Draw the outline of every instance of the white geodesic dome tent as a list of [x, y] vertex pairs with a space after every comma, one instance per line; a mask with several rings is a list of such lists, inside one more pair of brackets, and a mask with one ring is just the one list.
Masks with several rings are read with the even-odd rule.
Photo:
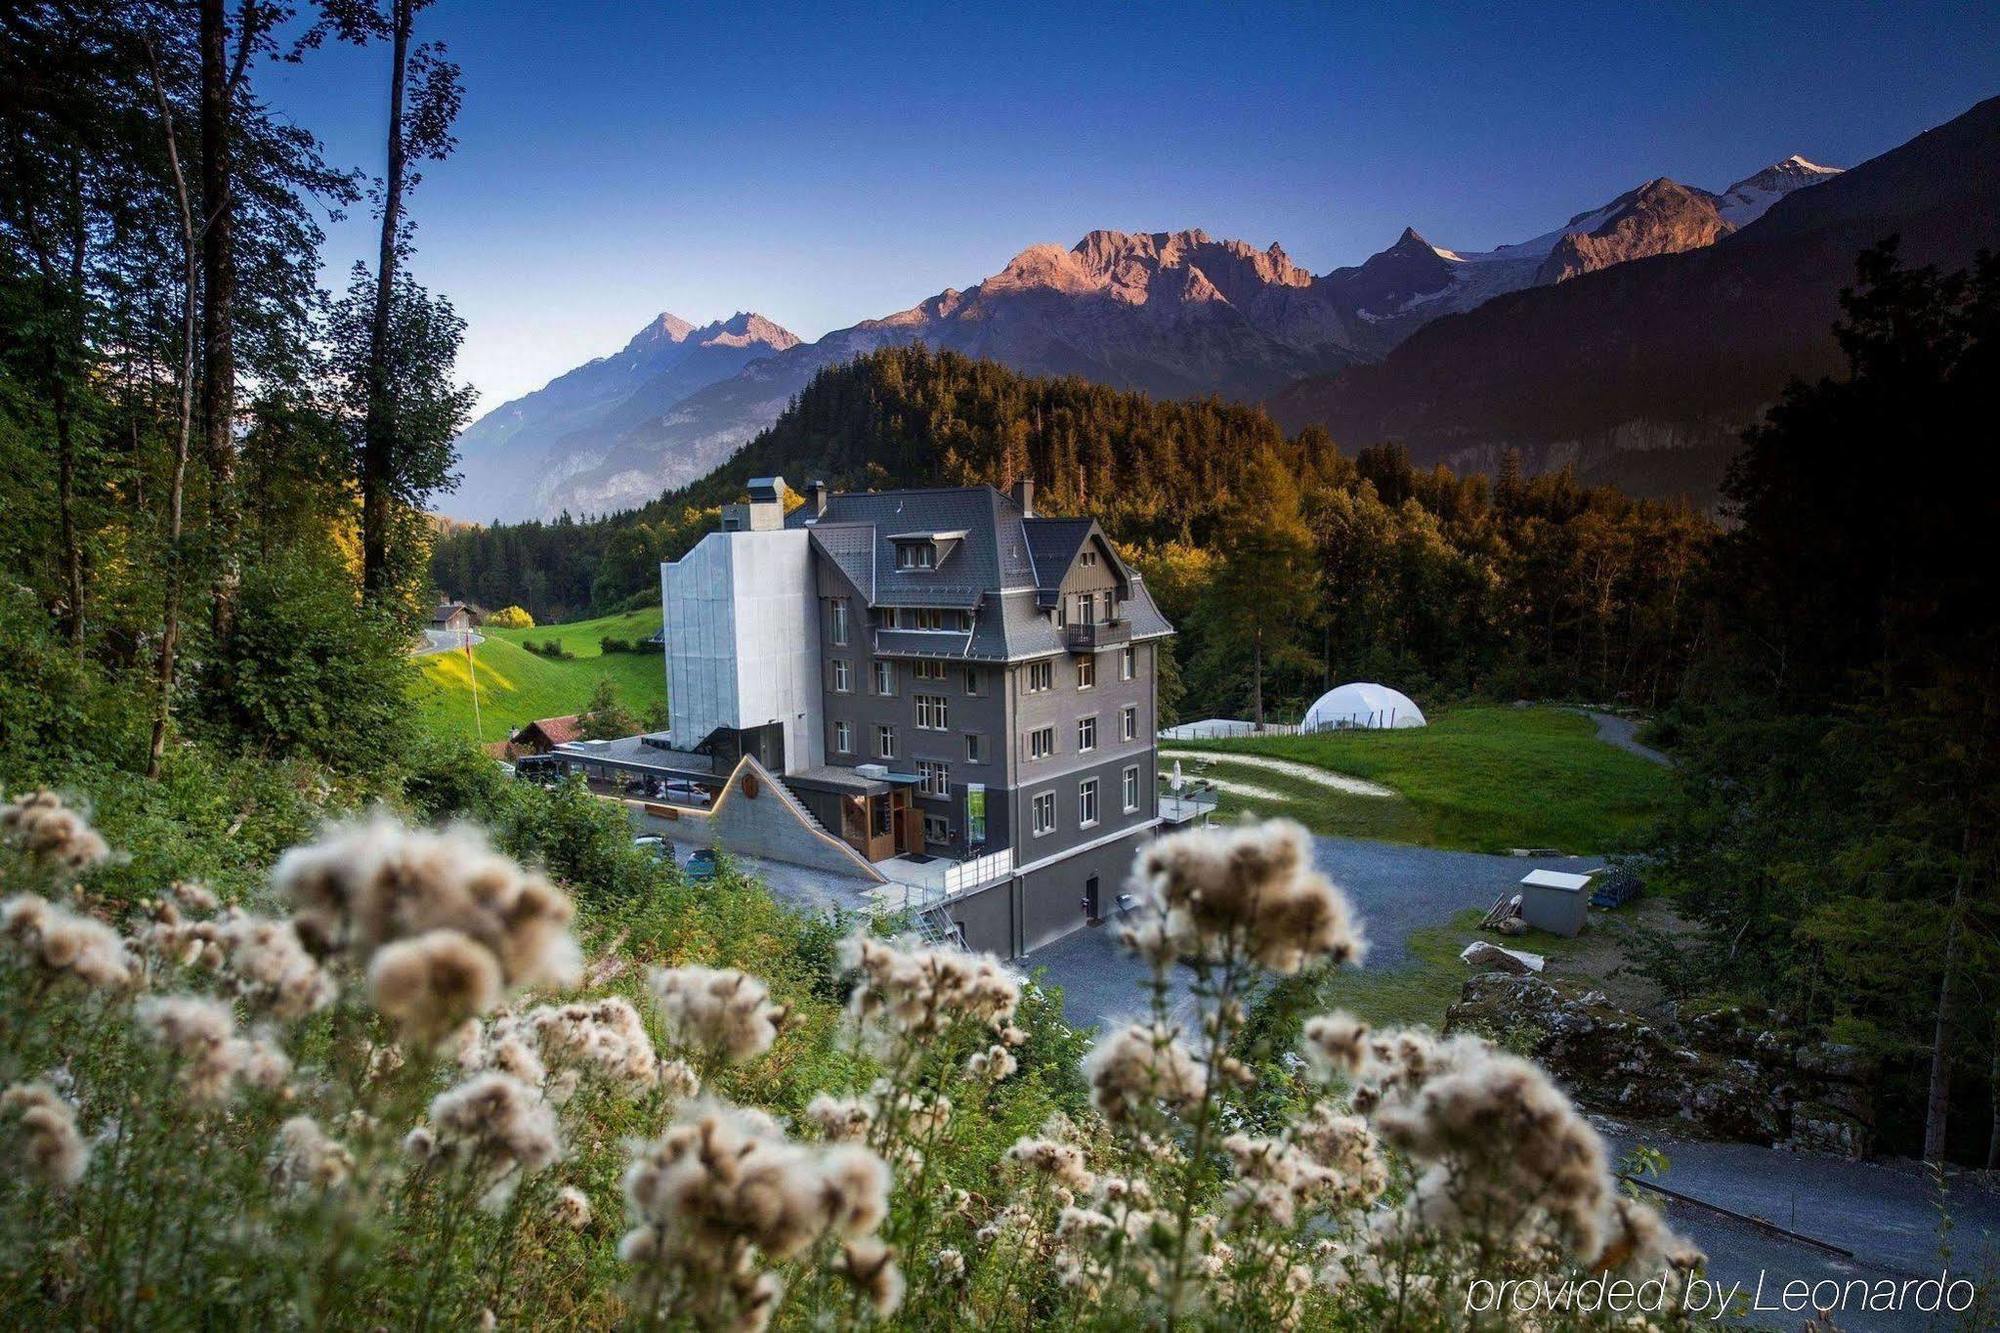
[[1427, 721], [1416, 704], [1401, 692], [1378, 683], [1354, 682], [1339, 686], [1320, 697], [1307, 712], [1301, 724], [1301, 732], [1341, 729], [1389, 729], [1423, 727]]

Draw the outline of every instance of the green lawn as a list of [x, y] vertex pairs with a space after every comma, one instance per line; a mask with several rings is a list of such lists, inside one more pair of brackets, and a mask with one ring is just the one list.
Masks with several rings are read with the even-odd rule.
[[[1219, 792], [1216, 817], [1224, 821], [1244, 814], [1293, 817], [1319, 834], [1428, 845], [1427, 826], [1422, 812], [1407, 799], [1353, 796], [1293, 776], [1205, 755], [1203, 761], [1182, 760], [1187, 778], [1212, 778], [1271, 791], [1278, 800], [1232, 792]], [[1162, 771], [1171, 772], [1173, 759], [1161, 760]]]
[[[1458, 956], [1471, 941], [1484, 940], [1506, 948], [1542, 955], [1548, 962], [1549, 976], [1608, 989], [1620, 984], [1607, 972], [1622, 965], [1624, 941], [1642, 924], [1658, 929], [1674, 920], [1661, 898], [1649, 897], [1613, 912], [1591, 910], [1587, 930], [1578, 937], [1566, 938], [1535, 930], [1514, 938], [1478, 929], [1484, 912], [1473, 908], [1455, 914], [1450, 922], [1420, 927], [1408, 935], [1409, 963], [1390, 971], [1371, 967], [1338, 970], [1325, 984], [1322, 1000], [1327, 1005], [1348, 1009], [1377, 1027], [1423, 1024], [1441, 1030], [1447, 1008], [1460, 999], [1465, 981], [1474, 973]], [[1629, 997], [1615, 997], [1615, 1002], [1629, 1004]]]
[[1347, 795], [1266, 771], [1216, 761], [1216, 775], [1272, 789], [1292, 799], [1274, 801], [1224, 796], [1221, 808], [1290, 815], [1317, 831], [1467, 850], [1502, 851], [1514, 847], [1554, 847], [1571, 853], [1602, 853], [1637, 846], [1664, 807], [1672, 784], [1669, 771], [1598, 740], [1591, 719], [1562, 709], [1473, 706], [1435, 713], [1427, 728], [1175, 743], [1175, 747], [1211, 752], [1255, 754], [1293, 760], [1376, 782], [1399, 793], [1395, 800]]
[[[1562, 963], [1585, 949], [1588, 937], [1568, 939], [1535, 931], [1524, 937], [1504, 937], [1478, 929], [1483, 912], [1473, 909], [1457, 913], [1451, 922], [1417, 928], [1408, 936], [1409, 964], [1393, 970], [1343, 969], [1326, 983], [1325, 998], [1329, 1004], [1349, 1010], [1379, 1028], [1422, 1024], [1441, 1030], [1447, 1008], [1459, 1000], [1466, 979], [1474, 973], [1458, 956], [1471, 941], [1480, 938], [1504, 947], [1543, 955], [1559, 975], [1568, 975]], [[1594, 913], [1592, 928], [1607, 929], [1606, 914]]]
[[[530, 630], [483, 630], [486, 640], [475, 646], [482, 742], [503, 740], [526, 721], [581, 712], [600, 678], [609, 678], [623, 703], [643, 720], [648, 711], [666, 700], [664, 661], [658, 651], [603, 655], [598, 644], [604, 636], [630, 640], [644, 639], [660, 628], [662, 616], [657, 608]], [[434, 728], [470, 738], [473, 734], [474, 710], [469, 669], [461, 650], [425, 655], [414, 660], [413, 683], [421, 716]], [[529, 653], [519, 645], [528, 638], [542, 644], [554, 637], [577, 656], [572, 660], [553, 660]]]

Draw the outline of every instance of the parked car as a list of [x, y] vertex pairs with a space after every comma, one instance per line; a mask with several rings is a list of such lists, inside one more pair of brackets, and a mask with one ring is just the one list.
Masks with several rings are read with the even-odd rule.
[[716, 854], [712, 849], [703, 848], [695, 851], [690, 855], [685, 867], [686, 874], [691, 881], [702, 882], [713, 880], [717, 874], [718, 866]]
[[567, 762], [557, 755], [526, 755], [514, 762], [514, 774], [517, 780], [532, 781], [546, 786], [558, 783], [567, 775]]
[[675, 858], [675, 850], [672, 843], [657, 835], [641, 835], [633, 839], [633, 846], [649, 851], [656, 859], [672, 863]]

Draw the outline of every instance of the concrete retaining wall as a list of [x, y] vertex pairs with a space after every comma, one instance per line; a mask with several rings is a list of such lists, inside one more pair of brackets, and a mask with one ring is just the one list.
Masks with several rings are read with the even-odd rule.
[[819, 828], [803, 805], [755, 759], [747, 757], [740, 761], [715, 805], [709, 812], [631, 800], [625, 803], [636, 828], [677, 843], [716, 847], [730, 852], [778, 861], [875, 883], [884, 882], [884, 876], [844, 842]]

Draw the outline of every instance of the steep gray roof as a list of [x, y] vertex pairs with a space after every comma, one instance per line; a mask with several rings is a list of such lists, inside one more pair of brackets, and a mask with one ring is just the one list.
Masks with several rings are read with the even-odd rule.
[[1083, 542], [1094, 526], [1094, 521], [1087, 518], [1038, 518], [1025, 520], [1023, 525], [1037, 575], [1036, 584], [1042, 588], [1053, 588], [1059, 585]]
[[[875, 631], [876, 652], [981, 661], [1017, 660], [1059, 654], [1065, 646], [1047, 614], [1054, 592], [1095, 524], [1091, 519], [1026, 518], [1010, 497], [988, 486], [835, 494], [817, 519], [803, 506], [787, 515], [787, 526], [808, 529], [821, 556], [833, 562], [872, 607], [922, 606], [972, 609], [973, 629], [968, 633]], [[924, 532], [965, 534], [934, 570], [898, 570], [892, 536]], [[1120, 562], [1131, 583], [1123, 607], [1136, 639], [1173, 634], [1137, 576]]]

